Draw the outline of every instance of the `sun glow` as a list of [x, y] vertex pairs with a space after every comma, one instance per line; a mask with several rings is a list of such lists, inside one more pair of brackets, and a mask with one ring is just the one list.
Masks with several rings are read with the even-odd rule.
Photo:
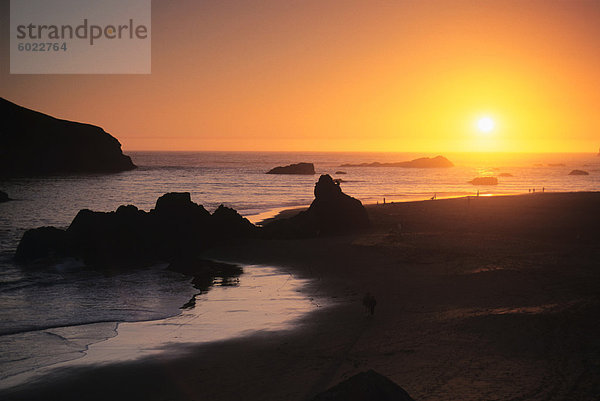
[[494, 120], [489, 117], [481, 117], [477, 122], [477, 127], [479, 132], [482, 133], [487, 134], [493, 131], [495, 126]]

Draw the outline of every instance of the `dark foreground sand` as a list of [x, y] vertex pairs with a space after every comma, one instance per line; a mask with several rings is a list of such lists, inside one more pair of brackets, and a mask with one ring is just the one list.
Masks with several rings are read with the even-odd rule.
[[[170, 349], [169, 356], [95, 368], [65, 369], [49, 378], [0, 394], [0, 399], [89, 400], [307, 400], [317, 393], [358, 372], [373, 369], [397, 382], [416, 400], [599, 400], [600, 392], [600, 193], [554, 194], [548, 193], [523, 196], [442, 200], [374, 206], [368, 208], [375, 227], [368, 232], [335, 238], [286, 241], [254, 241], [221, 248], [206, 255], [235, 261], [273, 263], [286, 266], [303, 276], [317, 279], [307, 290], [318, 302], [334, 304], [309, 315], [294, 332], [266, 333], [205, 346], [192, 345]], [[378, 303], [374, 317], [365, 314], [360, 301], [367, 290], [374, 294]]]

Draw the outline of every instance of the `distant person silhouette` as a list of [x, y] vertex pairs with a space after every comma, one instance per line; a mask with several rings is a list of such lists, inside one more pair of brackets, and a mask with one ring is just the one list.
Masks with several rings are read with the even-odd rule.
[[362, 302], [365, 309], [367, 311], [372, 315], [374, 315], [374, 313], [375, 307], [377, 303], [374, 296], [367, 292], [363, 298]]

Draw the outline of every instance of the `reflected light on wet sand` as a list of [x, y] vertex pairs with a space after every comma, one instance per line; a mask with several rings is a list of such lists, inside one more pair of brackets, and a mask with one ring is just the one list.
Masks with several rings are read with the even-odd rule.
[[246, 266], [238, 285], [218, 286], [203, 294], [196, 297], [196, 306], [185, 310], [180, 315], [157, 321], [123, 323], [119, 325], [117, 336], [103, 342], [90, 346], [86, 356], [73, 362], [79, 364], [114, 362], [128, 360], [159, 353], [168, 345], [211, 342], [240, 336], [257, 331], [273, 331], [293, 328], [293, 321], [317, 307], [307, 296], [299, 291], [306, 282], [271, 267], [257, 266]]
[[181, 314], [161, 320], [120, 323], [117, 327], [117, 335], [104, 341], [90, 345], [81, 358], [44, 367], [13, 376], [3, 381], [0, 387], [5, 388], [11, 387], [52, 372], [55, 368], [88, 366], [96, 364], [115, 363], [134, 360], [142, 357], [167, 355], [167, 347], [171, 355], [176, 352], [178, 344], [184, 350], [186, 345], [206, 343], [238, 337], [262, 331], [276, 331], [294, 329], [296, 320], [320, 306], [301, 290], [310, 280], [300, 279], [277, 268], [257, 265], [246, 265], [238, 283], [228, 281], [223, 285], [217, 284], [207, 292], [196, 296], [195, 307], [183, 309]]

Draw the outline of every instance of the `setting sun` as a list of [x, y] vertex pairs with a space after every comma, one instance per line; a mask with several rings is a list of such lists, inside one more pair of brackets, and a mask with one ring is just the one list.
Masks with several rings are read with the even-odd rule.
[[477, 127], [479, 132], [487, 134], [494, 130], [495, 125], [494, 120], [489, 117], [481, 117], [477, 122]]

